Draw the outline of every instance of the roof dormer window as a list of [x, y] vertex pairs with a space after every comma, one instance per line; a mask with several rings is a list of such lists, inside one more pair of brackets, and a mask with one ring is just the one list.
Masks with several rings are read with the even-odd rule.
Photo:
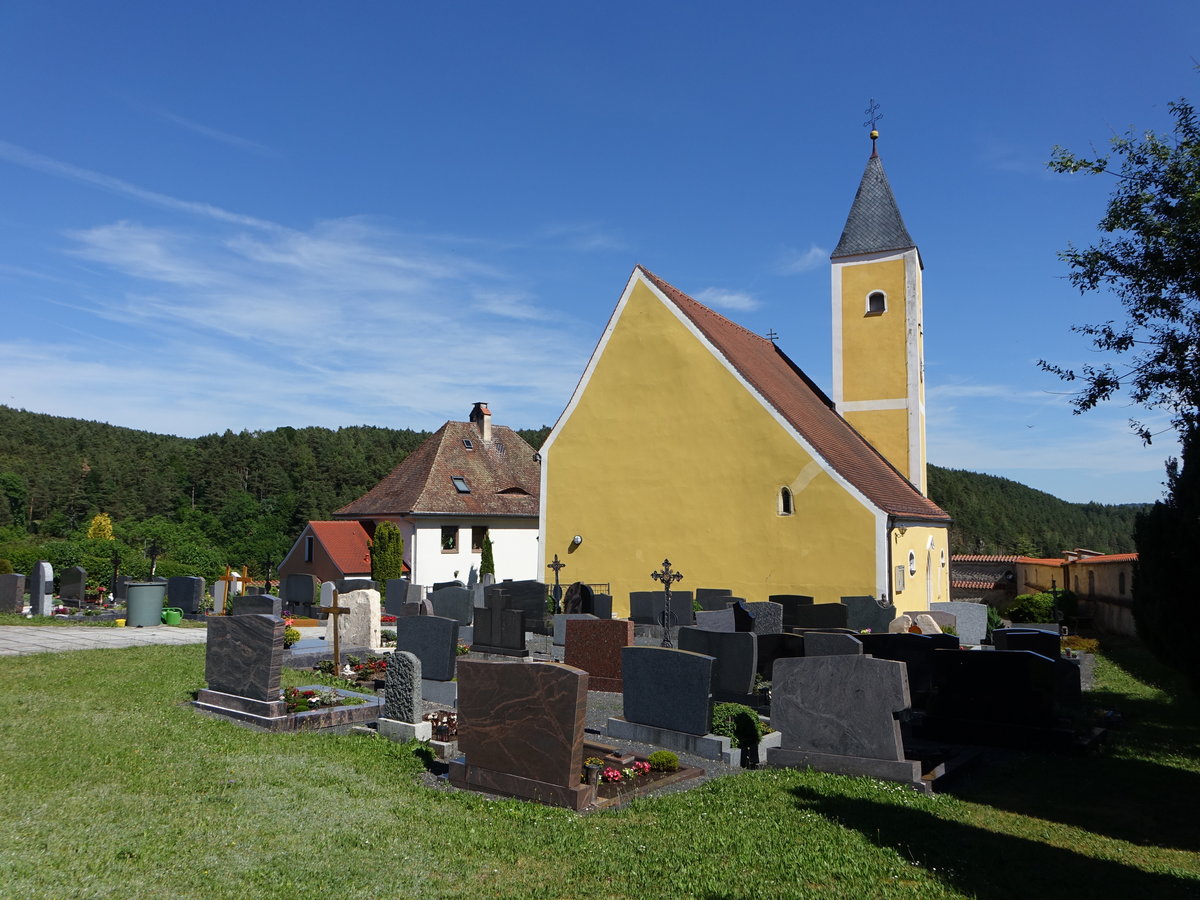
[[471, 492], [470, 488], [464, 476], [451, 476], [451, 480], [456, 490], [461, 494], [467, 494]]
[[474, 446], [472, 440], [468, 439], [463, 439], [462, 443], [464, 447], [467, 451], [474, 451]]

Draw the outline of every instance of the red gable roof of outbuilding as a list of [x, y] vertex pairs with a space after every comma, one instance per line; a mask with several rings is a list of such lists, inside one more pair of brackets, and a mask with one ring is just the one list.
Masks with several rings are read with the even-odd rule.
[[336, 566], [344, 573], [359, 573], [371, 571], [370, 553], [370, 541], [368, 535], [358, 521], [312, 521], [308, 525], [316, 538], [324, 548]]
[[834, 409], [832, 401], [773, 343], [726, 319], [639, 265], [639, 270], [691, 321], [733, 367], [831, 467], [883, 511], [897, 517], [949, 523], [950, 516], [922, 494], [881, 455]]

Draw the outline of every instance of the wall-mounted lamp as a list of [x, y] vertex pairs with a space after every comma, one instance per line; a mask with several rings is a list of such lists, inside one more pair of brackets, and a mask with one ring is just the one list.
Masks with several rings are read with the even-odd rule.
[[572, 539], [572, 543], [574, 546], [578, 546], [584, 541], [581, 535], [576, 534]]

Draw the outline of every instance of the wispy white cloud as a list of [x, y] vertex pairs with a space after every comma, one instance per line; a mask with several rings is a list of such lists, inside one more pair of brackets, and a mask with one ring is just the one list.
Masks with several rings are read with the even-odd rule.
[[803, 250], [792, 248], [784, 252], [777, 261], [774, 267], [777, 274], [788, 275], [798, 274], [816, 269], [827, 265], [830, 251], [812, 242], [807, 249]]
[[712, 307], [742, 311], [750, 311], [758, 308], [762, 304], [749, 293], [713, 287], [709, 287], [699, 292], [695, 296], [700, 302]]
[[200, 123], [160, 108], [151, 108], [154, 114], [165, 121], [215, 141], [264, 156], [275, 157], [280, 156], [277, 152], [262, 144]]
[[268, 221], [227, 211], [207, 203], [184, 200], [142, 188], [129, 182], [42, 155], [6, 141], [0, 140], [0, 160], [53, 176], [89, 185], [114, 193], [123, 195], [155, 206], [219, 221], [261, 229], [275, 230], [280, 227]]
[[562, 224], [550, 226], [541, 230], [538, 235], [539, 239], [551, 243], [563, 245], [572, 250], [583, 252], [618, 251], [628, 249], [627, 243], [615, 234], [596, 224], [585, 223], [583, 224]]

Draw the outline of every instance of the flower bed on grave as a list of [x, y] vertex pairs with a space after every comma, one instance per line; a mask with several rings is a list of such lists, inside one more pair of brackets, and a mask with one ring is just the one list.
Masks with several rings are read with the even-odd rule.
[[[705, 774], [703, 769], [679, 765], [677, 757], [673, 753], [660, 751], [647, 757], [621, 753], [602, 746], [585, 744], [585, 765], [580, 781], [587, 781], [590, 775], [598, 778], [595, 807], [600, 808], [618, 805], [672, 783], [699, 777]], [[600, 771], [595, 772], [597, 761]]]
[[381, 697], [320, 685], [309, 685], [301, 687], [284, 689], [282, 696], [288, 711], [288, 724], [271, 730], [310, 730], [366, 722], [378, 718], [383, 704]]

